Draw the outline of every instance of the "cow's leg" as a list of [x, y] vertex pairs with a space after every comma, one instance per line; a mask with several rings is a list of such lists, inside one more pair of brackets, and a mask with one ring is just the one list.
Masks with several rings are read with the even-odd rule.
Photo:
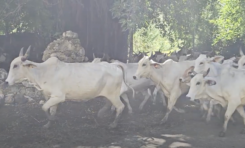
[[[155, 105], [156, 104], [156, 100], [157, 94], [159, 91], [159, 90], [156, 86], [155, 89], [154, 89], [152, 97], [153, 97], [153, 105]], [[166, 101], [164, 102], [166, 103]], [[164, 105], [166, 106], [166, 104]]]
[[237, 111], [241, 116], [243, 119], [244, 127], [241, 132], [241, 134], [245, 134], [245, 114], [243, 106], [240, 106], [236, 109]]
[[129, 102], [129, 100], [127, 94], [122, 94], [121, 96], [126, 103], [127, 105], [129, 115], [130, 114], [132, 114], [133, 113], [132, 108]]
[[148, 100], [150, 97], [151, 96], [147, 93], [143, 92], [141, 93], [145, 96], [144, 99], [141, 103], [139, 107], [139, 110], [142, 110], [145, 104]]
[[229, 102], [228, 105], [227, 109], [225, 113], [225, 120], [223, 125], [223, 129], [220, 133], [219, 135], [220, 137], [224, 137], [227, 129], [227, 125], [229, 120], [236, 109], [239, 105], [238, 104], [233, 102]]
[[119, 119], [125, 106], [123, 106], [125, 105], [121, 102], [120, 97], [116, 98], [108, 98], [108, 100], [110, 100], [112, 104], [113, 104], [116, 109], [116, 115], [114, 120], [109, 126], [109, 128], [115, 128], [117, 126], [118, 122]]
[[[217, 105], [213, 108], [216, 110], [216, 117], [219, 119], [221, 119], [221, 114], [222, 106], [221, 105]], [[231, 116], [231, 121], [233, 119]]]
[[[50, 116], [56, 117], [55, 116], [57, 109], [58, 106], [56, 105], [51, 107], [50, 106], [49, 113], [50, 111]], [[51, 122], [55, 119], [51, 120], [49, 120], [48, 123], [43, 126], [45, 128], [49, 128], [51, 126]]]
[[163, 106], [165, 107], [166, 105], [167, 107], [166, 98], [164, 94], [163, 91], [159, 90], [161, 91], [157, 91], [159, 92], [163, 102]]
[[[51, 107], [56, 106], [59, 104], [60, 103], [65, 101], [65, 96], [63, 95], [55, 96], [57, 95], [51, 95], [51, 98], [46, 102], [45, 103], [42, 107], [43, 110], [46, 114], [49, 120], [49, 122], [54, 120], [55, 118], [55, 114], [56, 112], [57, 106], [56, 109], [54, 108], [51, 110], [55, 110], [54, 114], [49, 114], [49, 109], [51, 109]], [[48, 127], [48, 125], [44, 125], [44, 128], [49, 128], [50, 126], [50, 122]]]
[[207, 117], [207, 113], [208, 109], [206, 102], [203, 101], [201, 104], [202, 112], [202, 117], [200, 118], [205, 119]]
[[113, 106], [109, 100], [105, 99], [106, 103], [99, 111], [97, 115], [100, 119], [101, 118], [105, 116], [106, 115], [106, 111], [112, 106]]
[[175, 87], [172, 89], [170, 96], [168, 100], [168, 105], [167, 112], [165, 116], [161, 121], [161, 124], [166, 123], [166, 122], [168, 119], [168, 117], [172, 110], [177, 100], [180, 96], [181, 95], [181, 91], [178, 84], [174, 84]]
[[207, 124], [209, 121], [210, 121], [212, 112], [213, 110], [214, 100], [210, 100], [209, 103], [209, 107], [206, 119]]

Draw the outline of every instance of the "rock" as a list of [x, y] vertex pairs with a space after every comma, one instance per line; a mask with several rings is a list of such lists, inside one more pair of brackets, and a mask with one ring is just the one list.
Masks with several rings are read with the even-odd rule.
[[1, 83], [6, 79], [8, 74], [5, 69], [0, 68], [0, 83]]
[[17, 94], [14, 96], [14, 98], [15, 102], [13, 103], [18, 104], [24, 104], [28, 102], [28, 99], [24, 97], [24, 94], [26, 93], [22, 92]]
[[[14, 104], [12, 103], [19, 104], [23, 104], [29, 102], [34, 102], [34, 100], [39, 100], [43, 98], [44, 98], [43, 92], [37, 89], [36, 90], [35, 84], [31, 84], [29, 81], [25, 80], [21, 82], [13, 85], [12, 86], [2, 87], [4, 86], [0, 85], [0, 101], [4, 99], [5, 100], [5, 104]], [[7, 72], [4, 69], [0, 69], [0, 83], [1, 83], [5, 80], [7, 76]]]
[[23, 96], [26, 98], [27, 98], [29, 103], [32, 103], [36, 101], [32, 98], [28, 96]]
[[14, 94], [7, 94], [5, 98], [5, 104], [13, 104], [14, 102]]
[[77, 33], [75, 33], [71, 31], [67, 31], [63, 33], [63, 34], [59, 39], [55, 40], [49, 44], [43, 54], [43, 56], [42, 60], [45, 61], [49, 58], [52, 57], [57, 57], [59, 60], [70, 63], [79, 62], [85, 62], [89, 60], [87, 59], [89, 58], [85, 57], [85, 51], [83, 47], [81, 47], [79, 38], [78, 37]]
[[41, 104], [41, 105], [45, 103], [45, 101], [44, 100], [40, 100], [39, 104]]

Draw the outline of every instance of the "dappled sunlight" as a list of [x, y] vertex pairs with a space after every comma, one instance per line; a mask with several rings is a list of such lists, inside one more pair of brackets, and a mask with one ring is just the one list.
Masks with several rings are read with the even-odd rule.
[[182, 134], [171, 135], [169, 134], [162, 134], [164, 135], [160, 135], [162, 136], [175, 139], [181, 141], [185, 141], [190, 139], [191, 138]]
[[[149, 148], [157, 148], [162, 146], [167, 148], [190, 148], [193, 146], [187, 142], [187, 141], [191, 138], [187, 136], [182, 134], [163, 134], [162, 137], [148, 137], [142, 136], [136, 135], [138, 136], [133, 136], [127, 137], [120, 141], [111, 143], [111, 145], [109, 146], [95, 147], [98, 148], [121, 148], [130, 146], [130, 147]], [[75, 148], [96, 148], [92, 146], [91, 147], [87, 146], [86, 146], [79, 146]]]
[[168, 147], [171, 148], [179, 148], [182, 147], [180, 148], [187, 147], [191, 147], [191, 145], [187, 143], [179, 142], [174, 142]]
[[159, 146], [164, 144], [166, 141], [165, 139], [156, 138], [152, 137], [140, 137], [139, 135], [138, 140], [139, 140], [144, 142], [144, 146], [141, 146], [141, 148], [151, 148]]

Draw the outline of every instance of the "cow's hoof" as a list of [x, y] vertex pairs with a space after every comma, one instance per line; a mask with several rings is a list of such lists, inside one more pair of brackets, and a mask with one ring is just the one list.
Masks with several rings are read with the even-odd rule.
[[117, 127], [117, 124], [116, 123], [112, 123], [109, 125], [109, 129], [113, 129]]
[[222, 131], [219, 133], [219, 137], [225, 137], [225, 132]]
[[42, 127], [45, 129], [51, 128], [50, 127], [50, 122], [49, 122]]
[[245, 134], [245, 128], [239, 133], [241, 134]]

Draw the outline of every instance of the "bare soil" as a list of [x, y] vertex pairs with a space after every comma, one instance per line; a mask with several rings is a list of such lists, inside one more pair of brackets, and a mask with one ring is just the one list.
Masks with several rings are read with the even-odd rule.
[[199, 109], [191, 102], [183, 97], [178, 100], [177, 106], [185, 110], [185, 113], [178, 113], [172, 110], [168, 122], [164, 125], [159, 124], [164, 115], [166, 109], [159, 103], [155, 105], [149, 100], [141, 113], [138, 109], [141, 99], [139, 96], [137, 99], [130, 101], [134, 111], [133, 115], [129, 115], [125, 109], [117, 129], [108, 129], [108, 125], [114, 120], [114, 114], [101, 119], [97, 117], [97, 112], [104, 104], [102, 99], [96, 99], [83, 103], [66, 102], [60, 105], [58, 110], [56, 122], [49, 130], [41, 128], [47, 121], [46, 117], [39, 104], [30, 104], [10, 106], [4, 106], [0, 108], [0, 148], [86, 148], [110, 147], [113, 148], [152, 148], [156, 147], [167, 148], [180, 148], [186, 146], [197, 148], [245, 148], [245, 135], [239, 134], [243, 127], [241, 116], [235, 114], [236, 124], [229, 123], [226, 137], [222, 138], [218, 136], [222, 126], [222, 121], [213, 116], [209, 124], [201, 118]]

